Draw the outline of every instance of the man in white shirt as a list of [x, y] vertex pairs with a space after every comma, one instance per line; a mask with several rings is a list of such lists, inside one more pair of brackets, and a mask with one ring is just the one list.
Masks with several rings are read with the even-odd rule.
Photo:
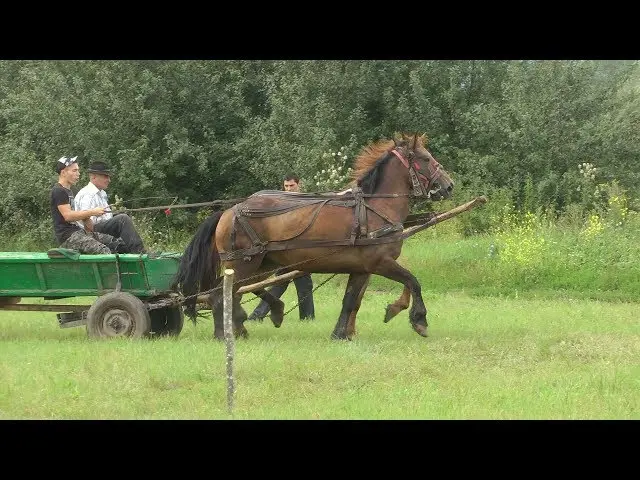
[[111, 172], [106, 162], [94, 161], [88, 169], [90, 182], [75, 195], [75, 204], [77, 210], [88, 210], [99, 207], [105, 208], [105, 213], [101, 216], [92, 216], [77, 223], [88, 232], [94, 232], [104, 233], [123, 240], [124, 246], [119, 253], [147, 253], [142, 240], [136, 230], [130, 217], [126, 213], [112, 214], [108, 201], [108, 196], [105, 190], [110, 183]]

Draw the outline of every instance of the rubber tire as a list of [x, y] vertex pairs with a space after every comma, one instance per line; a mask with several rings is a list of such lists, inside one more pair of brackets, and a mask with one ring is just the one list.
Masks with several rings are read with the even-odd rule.
[[[151, 322], [148, 309], [140, 299], [127, 292], [111, 292], [99, 297], [91, 306], [87, 314], [87, 333], [89, 337], [96, 338], [130, 337], [135, 338], [148, 337], [151, 329]], [[107, 324], [108, 320], [113, 320], [112, 324], [117, 324], [118, 327], [124, 327], [123, 331], [116, 331]]]
[[179, 335], [183, 328], [184, 322], [184, 314], [181, 306], [176, 306], [172, 307], [167, 307], [151, 310], [149, 312], [151, 320], [151, 332], [154, 337], [168, 336], [175, 337]]

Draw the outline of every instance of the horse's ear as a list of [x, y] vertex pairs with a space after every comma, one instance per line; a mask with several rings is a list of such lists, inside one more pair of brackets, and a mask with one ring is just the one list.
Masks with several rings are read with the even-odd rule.
[[418, 136], [417, 131], [414, 136], [414, 138], [412, 150], [416, 151], [415, 150], [417, 146]]

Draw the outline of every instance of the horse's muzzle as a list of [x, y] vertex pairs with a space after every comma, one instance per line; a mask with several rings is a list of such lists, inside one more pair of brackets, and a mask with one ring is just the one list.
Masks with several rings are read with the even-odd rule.
[[452, 194], [454, 186], [452, 182], [450, 185], [445, 188], [441, 187], [440, 188], [429, 191], [429, 199], [432, 201], [438, 201], [450, 198]]

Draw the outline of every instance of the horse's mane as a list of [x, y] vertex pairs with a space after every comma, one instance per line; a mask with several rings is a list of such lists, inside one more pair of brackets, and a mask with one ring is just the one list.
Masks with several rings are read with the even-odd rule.
[[381, 158], [392, 149], [395, 144], [393, 140], [381, 140], [364, 147], [359, 155], [354, 161], [352, 175], [353, 180], [358, 181], [373, 169]]
[[426, 134], [417, 136], [405, 134], [396, 134], [396, 140], [380, 140], [364, 147], [359, 155], [355, 158], [352, 169], [350, 186], [359, 185], [365, 193], [373, 193], [377, 187], [381, 176], [381, 171], [388, 161], [392, 156], [391, 151], [393, 147], [407, 143], [417, 139], [418, 145], [422, 146], [426, 146]]

